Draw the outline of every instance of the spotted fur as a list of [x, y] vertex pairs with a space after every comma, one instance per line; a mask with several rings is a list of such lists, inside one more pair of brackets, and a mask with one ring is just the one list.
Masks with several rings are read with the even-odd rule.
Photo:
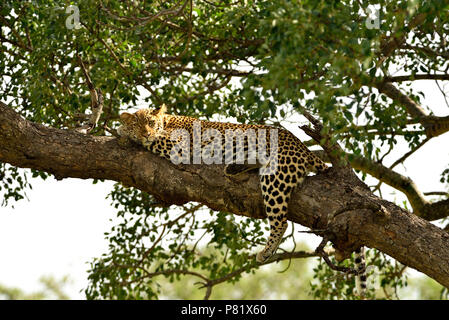
[[[274, 174], [260, 176], [260, 185], [267, 216], [270, 224], [270, 234], [265, 247], [256, 257], [257, 261], [264, 262], [276, 252], [287, 226], [288, 204], [293, 190], [304, 178], [310, 171], [321, 172], [328, 168], [326, 164], [316, 156], [297, 138], [290, 132], [284, 129], [278, 129], [278, 148], [277, 159], [278, 167]], [[127, 137], [141, 144], [150, 151], [170, 160], [170, 151], [176, 143], [169, 139], [174, 129], [184, 129], [189, 132], [191, 140], [193, 136], [193, 123], [199, 119], [191, 117], [166, 114], [164, 107], [155, 110], [143, 109], [133, 114], [125, 113], [120, 116], [122, 125], [118, 131], [121, 136]], [[201, 130], [210, 128], [218, 130], [224, 137], [227, 129], [235, 130], [239, 129], [245, 132], [249, 129], [275, 129], [272, 127], [263, 125], [237, 124], [217, 122], [201, 121]], [[232, 175], [260, 167], [261, 163], [251, 164], [247, 163], [237, 164], [232, 163], [225, 166], [225, 174]], [[225, 140], [220, 142], [223, 157], [225, 155]], [[248, 152], [248, 138], [246, 138], [244, 146], [246, 156]], [[267, 148], [269, 148], [269, 131], [267, 131]], [[210, 141], [202, 141], [202, 146], [207, 146]]]

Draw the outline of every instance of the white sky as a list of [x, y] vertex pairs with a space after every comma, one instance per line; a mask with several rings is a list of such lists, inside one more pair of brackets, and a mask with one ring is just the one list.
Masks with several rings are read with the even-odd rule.
[[[111, 223], [108, 219], [115, 218], [115, 211], [110, 205], [110, 200], [104, 199], [112, 188], [113, 182], [100, 183], [93, 185], [92, 180], [66, 179], [59, 181], [50, 178], [45, 181], [38, 179], [32, 179], [33, 190], [28, 193], [30, 201], [23, 200], [15, 204], [15, 209], [0, 207], [0, 284], [22, 288], [27, 292], [39, 289], [38, 279], [44, 275], [51, 275], [60, 278], [68, 274], [73, 281], [67, 288], [67, 292], [71, 298], [83, 299], [84, 295], [79, 291], [87, 286], [87, 275], [88, 263], [94, 257], [98, 257], [107, 251], [107, 244], [103, 233], [110, 231]], [[405, 162], [405, 166], [396, 167], [398, 171], [411, 177], [422, 191], [447, 191], [447, 188], [439, 183], [440, 174], [449, 165], [449, 133], [433, 139]], [[426, 102], [437, 115], [449, 115], [449, 110], [433, 81], [421, 81], [414, 84], [428, 95]], [[399, 145], [388, 159], [387, 164], [390, 164], [408, 150], [405, 146]], [[406, 199], [398, 191], [396, 195], [390, 194], [392, 188], [384, 188], [384, 198], [393, 201]], [[320, 241], [317, 237], [310, 235], [301, 235], [297, 239], [306, 239], [312, 248]], [[293, 125], [285, 125], [301, 138], [309, 139]]]
[[105, 197], [112, 188], [113, 182], [92, 184], [92, 180], [66, 179], [60, 181], [50, 178], [45, 181], [38, 179], [33, 179], [33, 190], [28, 193], [30, 201], [21, 201], [15, 204], [15, 209], [6, 208], [0, 208], [0, 284], [22, 288], [27, 292], [37, 290], [41, 288], [38, 284], [38, 279], [43, 275], [51, 275], [58, 279], [68, 274], [72, 282], [67, 288], [67, 292], [71, 298], [85, 298], [79, 291], [86, 287], [88, 262], [94, 257], [98, 257], [103, 253], [107, 252], [107, 243], [104, 239], [104, 232], [110, 231], [110, 224], [109, 219], [115, 216], [114, 211]]

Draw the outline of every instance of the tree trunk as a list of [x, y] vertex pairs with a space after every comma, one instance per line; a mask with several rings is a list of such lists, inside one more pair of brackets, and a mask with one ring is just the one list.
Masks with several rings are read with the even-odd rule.
[[[255, 218], [265, 218], [257, 173], [249, 173], [237, 178], [226, 178], [223, 173], [223, 165], [188, 165], [176, 166], [164, 159], [152, 154], [138, 146], [121, 147], [115, 138], [84, 135], [74, 131], [51, 128], [25, 120], [8, 106], [0, 102], [0, 160], [18, 167], [38, 169], [54, 174], [57, 179], [70, 177], [86, 179], [90, 178], [114, 180], [150, 193], [165, 203], [178, 205], [191, 201], [202, 203], [212, 209]], [[371, 193], [367, 186], [351, 171], [332, 168], [325, 173], [305, 179], [304, 183], [294, 191], [289, 206], [288, 220], [313, 229], [328, 229], [327, 235], [342, 256], [347, 257], [352, 250], [361, 245], [376, 248], [401, 262], [426, 274], [445, 286], [449, 288], [449, 233], [439, 228], [390, 202], [380, 199]]]

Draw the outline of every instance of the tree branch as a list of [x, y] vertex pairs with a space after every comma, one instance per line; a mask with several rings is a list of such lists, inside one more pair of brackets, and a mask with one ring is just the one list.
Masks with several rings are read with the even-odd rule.
[[[248, 173], [236, 178], [225, 178], [222, 165], [188, 165], [176, 166], [168, 161], [149, 152], [138, 146], [121, 147], [115, 138], [84, 135], [73, 131], [56, 129], [27, 121], [5, 104], [0, 103], [0, 161], [9, 163], [17, 167], [32, 168], [52, 173], [59, 179], [66, 177], [103, 179], [114, 180], [147, 192], [167, 203], [180, 205], [192, 201], [201, 203], [212, 209], [255, 218], [266, 218], [257, 173]], [[403, 263], [428, 275], [443, 285], [449, 287], [449, 233], [389, 202], [378, 198], [349, 170], [339, 170], [332, 168], [326, 172], [309, 178], [293, 192], [289, 205], [288, 220], [313, 229], [323, 229], [328, 225], [329, 213], [340, 212], [332, 221], [326, 234], [338, 252], [349, 253], [362, 245], [376, 248]], [[388, 211], [388, 216], [366, 207], [357, 209], [356, 203], [371, 203]]]
[[103, 95], [100, 89], [96, 89], [92, 81], [88, 71], [82, 60], [81, 56], [78, 53], [77, 56], [78, 62], [83, 72], [91, 97], [91, 106], [92, 112], [89, 118], [88, 123], [79, 128], [75, 129], [79, 132], [84, 133], [88, 133], [95, 128], [99, 120], [102, 113], [104, 100]]
[[406, 44], [402, 44], [400, 48], [403, 49], [412, 50], [416, 52], [421, 52], [425, 54], [427, 56], [429, 56], [433, 58], [437, 57], [441, 57], [448, 58], [449, 60], [449, 52], [441, 52], [435, 51], [428, 47], [424, 47], [414, 46]]
[[394, 101], [406, 108], [407, 112], [420, 123], [424, 126], [426, 133], [427, 137], [435, 137], [449, 131], [449, 116], [444, 117], [440, 117], [429, 115], [424, 111], [425, 110], [409, 97], [403, 93], [390, 82], [383, 81], [375, 84], [375, 86], [379, 91], [379, 92], [384, 94], [390, 98]]
[[[381, 47], [380, 58], [377, 64], [378, 67], [398, 48], [402, 46], [406, 40], [407, 34], [400, 32], [393, 32], [391, 36], [381, 43]], [[408, 31], [410, 31], [421, 24], [427, 19], [428, 13], [422, 13], [415, 15], [411, 20], [408, 25]]]
[[407, 111], [411, 116], [415, 118], [420, 119], [427, 117], [427, 115], [423, 108], [414, 101], [411, 98], [404, 94], [391, 83], [390, 82], [384, 81], [376, 84], [376, 88], [380, 91], [379, 92], [384, 94], [401, 105], [405, 107]]
[[413, 75], [414, 74], [410, 75], [394, 76], [384, 78], [386, 82], [401, 82], [405, 81], [424, 80], [449, 80], [449, 74], [417, 74]]
[[[445, 117], [441, 117], [429, 116], [420, 106], [394, 86], [391, 82], [407, 81], [407, 76], [400, 76], [396, 77], [386, 77], [383, 82], [378, 83], [374, 85], [379, 91], [406, 108], [407, 112], [421, 123], [426, 130], [427, 137], [435, 137], [449, 131], [449, 116]], [[381, 43], [378, 62], [375, 64], [379, 68], [387, 58], [393, 54], [396, 49], [401, 48], [406, 48], [410, 47], [405, 43], [409, 32], [420, 25], [425, 22], [430, 13], [431, 12], [427, 11], [416, 15], [411, 19], [406, 28], [406, 32], [393, 32], [393, 35], [387, 38]], [[448, 80], [448, 76], [445, 74], [443, 75], [424, 75], [428, 77], [430, 76], [441, 80]], [[423, 75], [415, 75], [410, 77], [412, 77], [416, 80], [420, 78], [425, 79]]]
[[407, 197], [414, 211], [413, 212], [418, 216], [429, 221], [436, 220], [449, 216], [449, 199], [444, 200], [432, 203], [427, 200], [418, 188], [414, 181], [409, 178], [402, 175], [382, 165], [382, 164], [373, 162], [366, 158], [359, 157], [355, 157], [351, 159], [351, 164], [354, 169], [358, 169], [369, 174], [383, 182], [404, 193]]
[[[348, 156], [349, 162], [353, 169], [362, 171], [404, 193], [412, 206], [414, 214], [426, 220], [431, 221], [441, 219], [449, 216], [449, 198], [447, 199], [436, 202], [430, 202], [425, 199], [424, 195], [429, 195], [429, 193], [422, 193], [412, 179], [402, 175], [392, 170], [393, 166], [389, 168], [378, 162], [371, 161], [370, 159], [352, 154]], [[327, 155], [322, 151], [315, 151], [313, 152], [324, 161], [328, 161]], [[431, 193], [434, 195], [447, 195], [447, 193]]]

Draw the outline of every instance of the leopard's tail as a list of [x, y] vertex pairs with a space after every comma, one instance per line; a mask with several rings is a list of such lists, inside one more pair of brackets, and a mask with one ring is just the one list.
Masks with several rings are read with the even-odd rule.
[[361, 247], [355, 251], [355, 269], [357, 272], [355, 279], [357, 294], [362, 298], [364, 298], [366, 294], [366, 287], [367, 289], [366, 282], [367, 279], [366, 274], [365, 253], [365, 249], [363, 246]]

